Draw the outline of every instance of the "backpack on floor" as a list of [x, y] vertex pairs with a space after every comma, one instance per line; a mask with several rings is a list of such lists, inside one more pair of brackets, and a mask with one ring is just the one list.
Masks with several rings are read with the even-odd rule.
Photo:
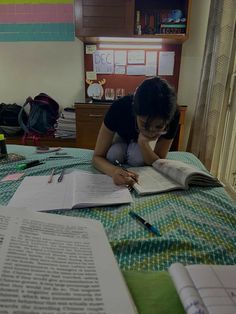
[[[18, 120], [21, 127], [25, 132], [25, 136], [29, 135], [34, 137], [39, 137], [43, 135], [47, 135], [51, 136], [54, 135], [56, 122], [59, 116], [59, 106], [57, 102], [45, 93], [41, 93], [33, 98], [29, 97], [27, 98], [19, 114]], [[29, 111], [27, 123], [24, 122], [23, 116], [23, 112], [26, 106], [30, 105], [30, 109]]]

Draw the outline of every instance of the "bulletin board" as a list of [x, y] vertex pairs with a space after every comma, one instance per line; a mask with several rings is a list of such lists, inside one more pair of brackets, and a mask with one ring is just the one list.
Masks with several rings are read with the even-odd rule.
[[[157, 75], [165, 79], [178, 91], [179, 74], [180, 68], [181, 53], [182, 45], [162, 45], [162, 49], [138, 49], [139, 53], [136, 49], [107, 49], [101, 48], [97, 45], [85, 44], [84, 56], [85, 64], [85, 82], [89, 77], [90, 81], [96, 82], [104, 80], [105, 78], [106, 82], [103, 86], [103, 88], [125, 88], [125, 94], [133, 94], [136, 88], [141, 82], [149, 77]], [[104, 50], [104, 58], [107, 57], [110, 68], [103, 65], [102, 70], [99, 64], [97, 65], [94, 60], [94, 55], [98, 54], [97, 63], [99, 63], [99, 51], [101, 51], [101, 57]], [[126, 60], [125, 65], [121, 66], [117, 72], [117, 66], [115, 63], [115, 56], [119, 50], [121, 53], [120, 55], [122, 59], [122, 54], [126, 54]], [[110, 60], [112, 55], [106, 55], [108, 50], [113, 56], [113, 61]], [[153, 66], [155, 66], [155, 54], [156, 56], [156, 66], [155, 73]], [[88, 86], [86, 82], [86, 91]], [[103, 70], [103, 74], [99, 72]], [[121, 64], [125, 62], [122, 60]], [[113, 69], [111, 64], [113, 62]]]
[[0, 0], [0, 41], [14, 42], [15, 41], [74, 41], [75, 36], [74, 33], [75, 26], [74, 25], [74, 13], [73, 11], [74, 1], [72, 0]]

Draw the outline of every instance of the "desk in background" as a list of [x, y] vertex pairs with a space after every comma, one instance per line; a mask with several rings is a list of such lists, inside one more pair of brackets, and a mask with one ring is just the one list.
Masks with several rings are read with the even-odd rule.
[[[80, 148], [94, 149], [95, 147], [97, 136], [105, 115], [110, 106], [109, 104], [97, 104], [75, 103], [76, 115], [76, 129], [77, 131], [76, 146]], [[178, 151], [183, 149], [184, 133], [185, 114], [188, 106], [180, 106], [180, 118], [178, 130], [175, 138], [173, 142], [171, 147], [171, 151]]]
[[[97, 104], [79, 103], [75, 103], [76, 115], [76, 139], [67, 139], [48, 137], [42, 137], [40, 140], [40, 146], [59, 147], [75, 147], [89, 149], [94, 149], [95, 147], [97, 136], [105, 115], [110, 105], [108, 104]], [[175, 138], [173, 142], [171, 147], [171, 151], [178, 151], [183, 149], [184, 135], [185, 114], [188, 106], [180, 106], [180, 118], [178, 130]], [[24, 145], [22, 140], [22, 136], [17, 136], [15, 137], [6, 137], [7, 144], [11, 144]], [[36, 144], [31, 139], [27, 139], [25, 145], [32, 146]]]

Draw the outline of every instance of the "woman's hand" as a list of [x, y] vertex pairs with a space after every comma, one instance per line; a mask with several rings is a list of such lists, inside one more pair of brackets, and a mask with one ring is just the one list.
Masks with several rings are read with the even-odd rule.
[[113, 181], [116, 185], [120, 185], [133, 186], [134, 184], [138, 182], [138, 175], [135, 173], [131, 171], [126, 171], [119, 167], [117, 167], [117, 168], [114, 172], [112, 176], [113, 180]]
[[138, 142], [139, 144], [151, 142], [149, 141], [156, 141], [159, 137], [158, 135], [154, 134], [154, 135], [150, 133], [150, 134], [147, 135], [140, 132], [138, 138]]

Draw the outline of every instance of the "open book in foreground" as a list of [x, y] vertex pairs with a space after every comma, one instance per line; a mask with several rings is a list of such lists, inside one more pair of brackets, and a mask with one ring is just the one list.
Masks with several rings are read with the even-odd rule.
[[188, 189], [189, 185], [210, 186], [222, 186], [218, 179], [206, 172], [198, 169], [196, 167], [192, 166], [180, 161], [164, 159], [159, 159], [152, 164], [152, 167], [148, 166], [140, 167], [133, 167], [129, 169], [139, 174], [139, 184], [135, 184], [134, 187], [138, 194], [142, 195], [149, 194], [159, 193], [161, 192], [179, 189]]
[[58, 182], [59, 175], [53, 176], [52, 182], [48, 183], [49, 176], [29, 176], [25, 177], [9, 202], [7, 206], [16, 207], [22, 207], [30, 209], [33, 211], [38, 211], [60, 209], [65, 209], [89, 207], [124, 204], [132, 202], [133, 200], [130, 193], [126, 187], [116, 186], [113, 182], [112, 178], [106, 175], [100, 174], [94, 174], [82, 171], [74, 171], [70, 173], [65, 174], [62, 181]]
[[1, 289], [0, 298], [0, 313], [22, 313], [26, 314], [39, 313], [48, 313], [52, 314], [63, 313], [86, 313], [109, 314], [113, 313], [122, 314], [133, 314], [137, 313], [131, 297], [118, 266], [101, 223], [96, 220], [63, 216], [44, 213], [34, 213], [25, 209], [0, 208], [0, 231], [0, 285]]
[[236, 314], [236, 265], [194, 265], [184, 266], [180, 263], [174, 263], [169, 267], [169, 272], [187, 314], [195, 314], [199, 313], [204, 314]]

